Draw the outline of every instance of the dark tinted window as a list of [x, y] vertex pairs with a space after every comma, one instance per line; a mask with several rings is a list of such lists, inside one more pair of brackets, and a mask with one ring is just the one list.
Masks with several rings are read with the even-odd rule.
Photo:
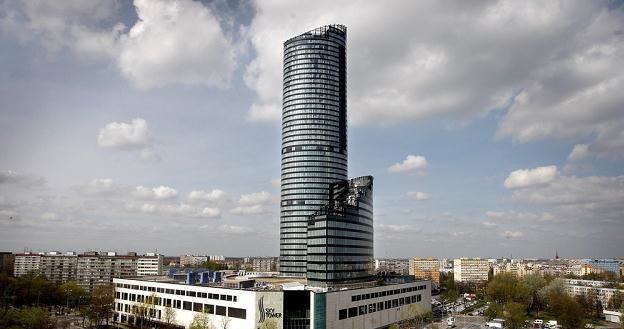
[[231, 317], [235, 318], [246, 319], [246, 310], [244, 309], [229, 307], [228, 310], [228, 316]]

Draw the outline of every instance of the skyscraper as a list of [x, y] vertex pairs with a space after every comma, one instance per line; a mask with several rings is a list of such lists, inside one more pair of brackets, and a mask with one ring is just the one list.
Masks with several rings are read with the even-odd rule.
[[329, 203], [311, 216], [308, 222], [307, 257], [307, 272], [306, 276], [308, 285], [324, 287], [369, 280], [374, 275], [373, 262], [373, 176], [364, 176], [345, 181], [341, 181], [330, 185], [329, 196]]
[[285, 276], [305, 276], [307, 267], [307, 221], [312, 214], [329, 203], [329, 184], [347, 180], [346, 72], [346, 27], [341, 25], [327, 25], [307, 32], [288, 40], [284, 44], [284, 67], [281, 164], [280, 245], [280, 270]]

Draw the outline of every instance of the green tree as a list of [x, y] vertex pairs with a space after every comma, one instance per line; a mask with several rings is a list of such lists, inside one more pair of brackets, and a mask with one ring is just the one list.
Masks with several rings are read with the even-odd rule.
[[490, 304], [486, 310], [485, 309], [484, 315], [486, 319], [491, 320], [495, 318], [499, 318], [503, 316], [503, 307], [499, 304], [495, 302], [490, 302]]
[[67, 282], [60, 285], [59, 289], [62, 295], [66, 302], [66, 307], [70, 307], [75, 304], [87, 295], [84, 289], [83, 289], [74, 282]]
[[514, 302], [508, 302], [505, 306], [504, 315], [505, 323], [505, 327], [511, 329], [518, 329], [523, 328], [525, 324], [525, 320], [527, 320], [527, 315], [525, 305], [520, 303]]
[[411, 304], [406, 308], [405, 308], [401, 315], [402, 320], [399, 324], [399, 328], [412, 328], [416, 327], [417, 328], [424, 324], [428, 320], [433, 316], [429, 312], [425, 311], [423, 307], [417, 304]]
[[528, 275], [524, 277], [523, 276], [522, 281], [527, 290], [527, 310], [530, 312], [536, 312], [539, 317], [539, 311], [542, 311], [545, 307], [545, 299], [539, 294], [540, 290], [544, 288], [548, 284], [545, 278], [540, 275]]
[[515, 277], [509, 273], [503, 273], [493, 277], [493, 279], [487, 284], [486, 293], [490, 300], [503, 304], [511, 301], [524, 304], [524, 305], [528, 304], [528, 299], [529, 291], [523, 282], [519, 282], [516, 277]]
[[622, 305], [619, 311], [621, 313], [620, 318], [621, 329], [624, 329], [624, 305]]
[[88, 314], [91, 321], [93, 323], [97, 326], [101, 325], [104, 322], [107, 326], [113, 312], [114, 296], [114, 289], [112, 285], [104, 285], [102, 286], [97, 286], [93, 291], [90, 302], [89, 306], [89, 310]]
[[567, 329], [575, 329], [583, 327], [585, 320], [584, 311], [576, 300], [565, 293], [562, 293], [554, 290], [549, 293], [548, 300], [548, 306], [551, 312], [557, 315], [557, 318], [562, 326]]

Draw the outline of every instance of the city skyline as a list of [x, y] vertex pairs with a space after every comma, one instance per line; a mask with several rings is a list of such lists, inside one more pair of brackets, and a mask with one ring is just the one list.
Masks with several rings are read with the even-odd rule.
[[51, 5], [8, 1], [0, 5], [0, 68], [0, 228], [0, 249], [158, 251], [165, 254], [279, 255], [280, 145], [283, 41], [318, 26], [337, 23], [349, 27], [348, 64], [349, 177], [375, 176], [375, 257], [545, 257], [552, 258], [557, 250], [562, 258], [621, 258], [624, 247], [624, 99], [620, 91], [624, 80], [624, 8], [617, 2], [481, 2], [468, 4], [440, 2], [397, 2], [390, 6], [361, 2], [346, 2], [339, 5], [295, 3], [137, 1], [133, 3], [106, 1], [76, 2]]

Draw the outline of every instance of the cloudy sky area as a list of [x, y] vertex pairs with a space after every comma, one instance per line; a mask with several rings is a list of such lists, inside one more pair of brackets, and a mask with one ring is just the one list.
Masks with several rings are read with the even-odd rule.
[[375, 252], [377, 257], [437, 256], [552, 257], [557, 249], [562, 257], [623, 257], [624, 238], [624, 4], [613, 1], [481, 1], [459, 2], [433, 1], [313, 1], [118, 1], [0, 1], [0, 250], [95, 250], [240, 255], [279, 255], [279, 186], [282, 43], [288, 38], [324, 24], [339, 23], [348, 26], [349, 176], [372, 174], [375, 178]]

